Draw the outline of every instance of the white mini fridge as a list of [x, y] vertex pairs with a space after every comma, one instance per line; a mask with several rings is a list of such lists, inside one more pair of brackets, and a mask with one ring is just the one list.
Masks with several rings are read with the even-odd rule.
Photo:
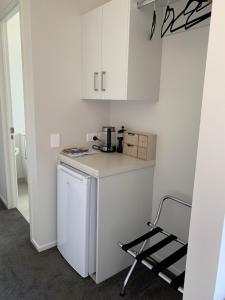
[[57, 245], [58, 249], [67, 262], [83, 277], [86, 277], [96, 272], [96, 193], [97, 183], [96, 179], [80, 171], [66, 165], [58, 165], [57, 176], [57, 238]]

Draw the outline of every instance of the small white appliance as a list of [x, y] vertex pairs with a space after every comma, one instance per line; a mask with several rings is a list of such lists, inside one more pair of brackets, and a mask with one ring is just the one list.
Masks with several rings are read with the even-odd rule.
[[66, 260], [82, 277], [86, 277], [96, 272], [96, 188], [97, 186], [96, 179], [69, 166], [61, 164], [58, 167], [58, 172], [57, 219], [57, 246], [59, 251]]

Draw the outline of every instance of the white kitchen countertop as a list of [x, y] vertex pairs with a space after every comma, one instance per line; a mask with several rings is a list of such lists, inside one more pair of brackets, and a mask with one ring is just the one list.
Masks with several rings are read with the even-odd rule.
[[150, 167], [154, 167], [156, 161], [145, 161], [137, 159], [127, 156], [123, 154], [115, 153], [104, 153], [100, 152], [98, 153], [84, 156], [76, 158], [72, 158], [63, 154], [59, 154], [59, 161], [66, 164], [70, 166], [94, 177], [100, 178], [114, 175], [145, 168]]

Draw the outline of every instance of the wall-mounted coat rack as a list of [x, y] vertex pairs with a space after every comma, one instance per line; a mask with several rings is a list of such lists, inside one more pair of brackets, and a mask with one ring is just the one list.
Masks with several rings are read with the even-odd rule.
[[[201, 23], [207, 19], [211, 17], [211, 10], [209, 10], [209, 6], [212, 4], [212, 0], [188, 0], [185, 6], [182, 11], [177, 14], [174, 9], [170, 4], [170, 1], [168, 0], [166, 8], [163, 19], [161, 31], [161, 37], [164, 37], [168, 33], [174, 33], [182, 29], [187, 30]], [[139, 0], [137, 4], [138, 8], [140, 9], [152, 3], [154, 3], [153, 19], [152, 22], [150, 36], [150, 41], [153, 38], [155, 31], [157, 19], [156, 7], [155, 5], [157, 0]]]

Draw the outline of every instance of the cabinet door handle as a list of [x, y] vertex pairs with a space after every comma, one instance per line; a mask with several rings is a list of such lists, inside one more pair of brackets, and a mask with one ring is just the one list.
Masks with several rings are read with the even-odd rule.
[[94, 91], [98, 91], [99, 90], [97, 85], [98, 75], [99, 73], [98, 72], [94, 72]]
[[106, 71], [104, 71], [102, 72], [101, 81], [101, 89], [102, 91], [106, 91], [105, 83]]

